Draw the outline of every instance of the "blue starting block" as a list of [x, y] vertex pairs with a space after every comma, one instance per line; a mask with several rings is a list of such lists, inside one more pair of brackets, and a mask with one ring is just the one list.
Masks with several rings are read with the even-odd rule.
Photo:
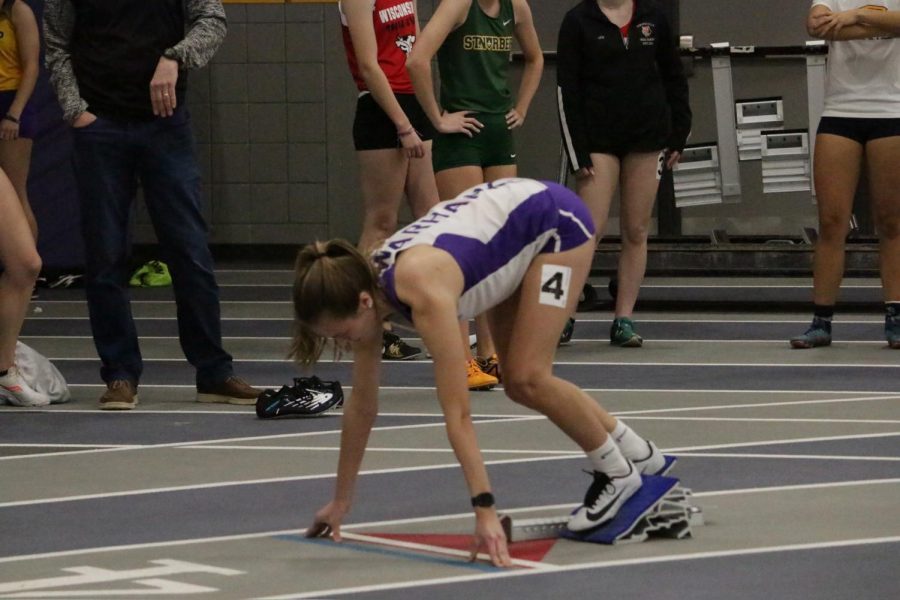
[[[566, 526], [570, 516], [535, 519], [512, 519], [505, 515], [503, 521], [509, 541], [519, 541], [557, 537], [593, 543], [614, 544], [645, 541], [651, 535], [682, 539], [691, 535], [691, 527], [703, 524], [702, 511], [689, 503], [690, 490], [680, 487], [678, 478], [659, 475], [642, 475], [643, 486], [620, 509], [614, 518], [594, 529], [583, 532], [572, 532]], [[666, 472], [675, 461], [675, 457], [667, 457], [666, 467], [660, 472]]]
[[672, 468], [677, 460], [677, 456], [668, 455], [664, 455], [665, 460], [664, 465], [655, 475], [666, 475]]

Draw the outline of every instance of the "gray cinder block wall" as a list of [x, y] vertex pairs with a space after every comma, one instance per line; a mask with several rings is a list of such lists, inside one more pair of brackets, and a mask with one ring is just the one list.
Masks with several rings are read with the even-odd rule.
[[[335, 3], [289, 4], [277, 3], [226, 4], [230, 33], [209, 67], [191, 73], [187, 103], [193, 114], [213, 244], [293, 244], [337, 235], [355, 240], [360, 228], [361, 212], [351, 131], [356, 92], [346, 66]], [[805, 40], [804, 17], [808, 9], [808, 0], [761, 0], [748, 3], [742, 0], [680, 0], [681, 32], [694, 34], [698, 45], [727, 40], [736, 45], [799, 45]], [[701, 233], [723, 226], [736, 233], [765, 234], [796, 233], [801, 225], [815, 225], [815, 209], [807, 194], [762, 195], [758, 162], [742, 163], [742, 203], [682, 210], [684, 234]], [[559, 162], [554, 63], [548, 61], [541, 87], [517, 139], [521, 175], [556, 180]], [[735, 63], [735, 93], [738, 98], [784, 96], [788, 128], [806, 128], [805, 69], [802, 59]], [[712, 83], [708, 64], [699, 63], [690, 81], [695, 119], [693, 141], [706, 141], [714, 139]], [[574, 1], [530, 0], [543, 48], [555, 50], [558, 24]], [[145, 211], [139, 208], [136, 240], [148, 242], [154, 239]], [[426, 22], [439, 0], [418, 0], [421, 21]], [[617, 232], [615, 209], [607, 232]]]

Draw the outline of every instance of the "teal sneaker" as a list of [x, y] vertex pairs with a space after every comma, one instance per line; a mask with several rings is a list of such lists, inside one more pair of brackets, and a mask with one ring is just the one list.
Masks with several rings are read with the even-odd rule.
[[810, 326], [804, 334], [795, 337], [790, 340], [791, 348], [800, 349], [807, 349], [817, 347], [830, 346], [832, 342], [831, 327], [829, 322], [818, 318], [814, 318]]
[[891, 349], [900, 349], [900, 315], [896, 316], [886, 315], [885, 320], [885, 333], [888, 344]]
[[634, 330], [634, 323], [630, 318], [623, 317], [614, 319], [610, 331], [610, 344], [621, 347], [642, 347], [643, 339]]

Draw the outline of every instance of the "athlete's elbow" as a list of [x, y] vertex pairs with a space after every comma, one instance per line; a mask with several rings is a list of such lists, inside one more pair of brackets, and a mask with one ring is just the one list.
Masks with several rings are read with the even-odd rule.
[[421, 74], [427, 63], [422, 57], [413, 50], [408, 56], [406, 60], [406, 68], [411, 76], [415, 76]]

